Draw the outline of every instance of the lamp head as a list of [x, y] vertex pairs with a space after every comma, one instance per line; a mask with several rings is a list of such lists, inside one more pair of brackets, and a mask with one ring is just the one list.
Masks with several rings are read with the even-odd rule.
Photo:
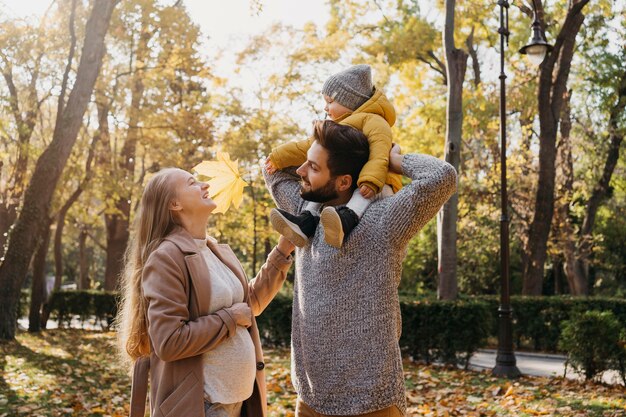
[[532, 35], [528, 45], [526, 45], [519, 50], [520, 53], [527, 55], [531, 63], [537, 66], [542, 63], [547, 53], [552, 50], [552, 46], [546, 40], [541, 30], [539, 21], [535, 18], [535, 19], [532, 25]]

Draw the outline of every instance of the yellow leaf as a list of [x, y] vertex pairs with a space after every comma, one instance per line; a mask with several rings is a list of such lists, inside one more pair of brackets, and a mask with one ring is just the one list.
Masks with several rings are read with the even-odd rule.
[[243, 190], [248, 184], [242, 179], [237, 166], [237, 161], [232, 161], [228, 153], [224, 153], [217, 151], [217, 161], [203, 161], [192, 169], [199, 174], [209, 178], [209, 194], [217, 206], [214, 213], [225, 213], [229, 208], [232, 205], [238, 208], [243, 200]]
[[521, 409], [522, 412], [534, 415], [548, 415], [549, 413], [550, 412], [530, 409]]

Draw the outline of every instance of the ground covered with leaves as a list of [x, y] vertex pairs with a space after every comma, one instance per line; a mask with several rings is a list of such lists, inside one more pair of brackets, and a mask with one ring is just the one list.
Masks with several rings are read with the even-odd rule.
[[[0, 344], [2, 372], [0, 376], [0, 417], [20, 416], [127, 416], [131, 381], [117, 360], [115, 344], [115, 334], [77, 330], [54, 330], [35, 335], [20, 332], [15, 342]], [[494, 378], [487, 372], [480, 373], [412, 363], [407, 360], [405, 364], [405, 375], [410, 416], [598, 416], [626, 416], [626, 400], [624, 387], [579, 382], [557, 378], [522, 378], [514, 382]], [[267, 375], [270, 417], [294, 416], [295, 395], [289, 375], [289, 351], [284, 349], [266, 349]]]

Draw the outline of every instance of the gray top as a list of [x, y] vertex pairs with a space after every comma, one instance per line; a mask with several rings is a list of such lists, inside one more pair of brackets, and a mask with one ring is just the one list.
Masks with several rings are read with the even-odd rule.
[[[205, 399], [212, 403], [230, 404], [244, 401], [252, 395], [256, 376], [256, 360], [254, 344], [247, 328], [242, 326], [237, 326], [235, 333], [212, 349], [203, 354], [204, 390]], [[231, 307], [234, 303], [244, 302], [244, 289], [236, 275], [208, 248], [206, 239], [194, 239], [208, 267], [210, 279], [210, 315], [221, 309]]]
[[[404, 413], [406, 408], [402, 362], [398, 343], [401, 331], [401, 318], [397, 289], [408, 242], [425, 225], [456, 190], [456, 173], [453, 167], [445, 162], [427, 155], [405, 155], [402, 164], [403, 173], [412, 179], [412, 183], [406, 186], [395, 195], [373, 202], [341, 248], [337, 249], [325, 243], [321, 222], [308, 245], [296, 249], [296, 261], [292, 325], [292, 379], [298, 394], [304, 402], [318, 412], [333, 415], [363, 414], [395, 405]], [[270, 191], [278, 206], [293, 213], [301, 212], [306, 203], [299, 195], [299, 178], [288, 171], [279, 171], [272, 175], [263, 172]]]

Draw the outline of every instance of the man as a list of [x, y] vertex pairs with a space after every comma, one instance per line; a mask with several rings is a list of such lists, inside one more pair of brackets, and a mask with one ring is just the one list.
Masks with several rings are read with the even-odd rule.
[[[292, 379], [298, 395], [296, 417], [347, 416], [401, 416], [406, 408], [402, 364], [399, 343], [401, 320], [397, 289], [400, 279], [403, 260], [409, 240], [431, 219], [456, 190], [456, 173], [452, 166], [436, 158], [424, 155], [401, 155], [396, 145], [390, 153], [389, 170], [412, 178], [412, 183], [393, 196], [378, 199], [372, 203], [341, 248], [337, 249], [325, 243], [321, 224], [305, 246], [297, 248], [292, 324]], [[341, 206], [350, 200], [360, 170], [367, 160], [367, 138], [358, 129], [328, 121], [316, 122], [314, 130], [315, 141], [308, 151], [307, 161], [295, 171], [301, 179], [285, 171], [265, 175], [266, 182], [275, 201], [285, 214], [273, 212], [289, 221], [289, 213], [298, 214], [306, 204], [305, 199], [322, 202], [326, 205]]]

